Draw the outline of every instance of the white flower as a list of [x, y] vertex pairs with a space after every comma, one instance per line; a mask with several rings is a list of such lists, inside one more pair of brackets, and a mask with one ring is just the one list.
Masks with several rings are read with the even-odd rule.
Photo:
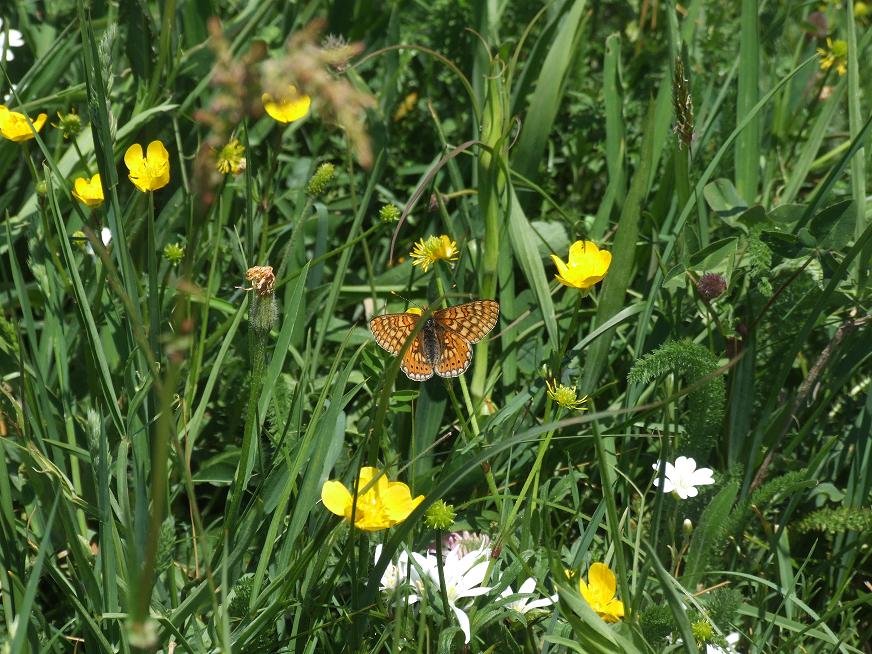
[[[485, 594], [490, 591], [490, 587], [481, 586], [486, 574], [490, 552], [490, 548], [482, 547], [462, 556], [457, 556], [454, 549], [445, 556], [444, 567], [445, 589], [450, 607], [456, 616], [465, 637], [465, 643], [469, 643], [471, 639], [470, 621], [468, 616], [464, 610], [457, 606], [457, 602], [463, 598], [474, 597]], [[439, 585], [438, 570], [435, 566], [427, 571], [434, 584]]]
[[[380, 590], [392, 594], [396, 592], [398, 588], [411, 586], [416, 592], [409, 593], [404, 597], [407, 603], [412, 604], [418, 601], [423, 590], [424, 580], [421, 575], [429, 576], [430, 569], [436, 566], [436, 558], [429, 555], [425, 556], [415, 553], [411, 554], [415, 563], [410, 564], [408, 553], [403, 550], [398, 557], [397, 563], [389, 562], [380, 580]], [[375, 550], [375, 559], [376, 565], [381, 557], [383, 545], [377, 544]]]
[[[536, 583], [533, 578], [527, 578], [521, 585], [517, 593], [523, 597], [505, 604], [506, 607], [521, 614], [525, 614], [529, 611], [535, 609], [550, 606], [558, 600], [558, 593], [546, 598], [530, 601], [534, 594]], [[516, 595], [509, 585], [500, 595], [500, 598]]]
[[[682, 500], [699, 495], [696, 486], [713, 484], [712, 470], [708, 468], [696, 468], [696, 461], [692, 458], [681, 456], [675, 460], [674, 465], [666, 461], [665, 466], [665, 477], [662, 492], [667, 493], [675, 492]], [[653, 469], [658, 472], [658, 477], [654, 479], [654, 485], [659, 486], [660, 479], [659, 474], [660, 461], [652, 465]]]
[[726, 636], [725, 639], [728, 644], [727, 650], [717, 645], [707, 644], [706, 647], [706, 654], [732, 654], [736, 652], [735, 644], [739, 641], [740, 636], [736, 631]]
[[[112, 238], [112, 233], [110, 229], [104, 226], [101, 230], [101, 239], [104, 247], [108, 247], [111, 242]], [[86, 244], [86, 252], [92, 256], [97, 257], [90, 243]]]
[[5, 60], [10, 61], [14, 60], [14, 55], [11, 48], [21, 47], [24, 43], [21, 32], [13, 29], [8, 29], [8, 41], [6, 40], [7, 36], [7, 32], [4, 26], [2, 18], [0, 18], [0, 53], [5, 53]]

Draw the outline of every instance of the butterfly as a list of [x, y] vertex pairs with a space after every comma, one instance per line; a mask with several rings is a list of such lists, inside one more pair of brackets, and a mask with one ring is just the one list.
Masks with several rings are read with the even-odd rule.
[[496, 325], [499, 315], [499, 303], [491, 300], [479, 300], [434, 311], [429, 318], [413, 313], [388, 314], [374, 317], [369, 323], [370, 329], [378, 345], [393, 355], [398, 355], [408, 337], [415, 329], [419, 320], [425, 321], [404, 355], [401, 364], [401, 369], [412, 381], [424, 381], [431, 378], [435, 373], [443, 377], [455, 377], [464, 373], [470, 365], [472, 357], [471, 345], [483, 339]]

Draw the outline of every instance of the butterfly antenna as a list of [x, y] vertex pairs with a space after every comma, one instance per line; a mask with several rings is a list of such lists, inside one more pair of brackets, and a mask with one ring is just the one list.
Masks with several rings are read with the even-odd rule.
[[391, 290], [390, 293], [395, 296], [396, 296], [405, 301], [408, 305], [412, 305], [419, 309], [423, 312], [425, 309], [415, 302], [410, 300], [404, 296], [395, 291]]

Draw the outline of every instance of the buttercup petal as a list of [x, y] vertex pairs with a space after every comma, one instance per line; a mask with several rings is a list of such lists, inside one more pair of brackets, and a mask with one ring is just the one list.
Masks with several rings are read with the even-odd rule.
[[124, 157], [124, 163], [131, 172], [141, 169], [144, 164], [144, 158], [142, 146], [136, 142], [126, 150]]
[[569, 270], [567, 264], [562, 261], [558, 256], [552, 254], [550, 256], [558, 271], [558, 276], [566, 277]]
[[155, 167], [166, 165], [169, 160], [169, 154], [162, 142], [158, 140], [154, 140], [148, 144], [146, 157], [149, 165]]
[[591, 255], [595, 256], [599, 254], [599, 249], [597, 245], [590, 241], [576, 241], [570, 246], [569, 255], [569, 263], [572, 265], [581, 260]]
[[591, 565], [588, 574], [588, 581], [589, 589], [597, 604], [603, 605], [609, 602], [615, 597], [616, 587], [616, 578], [614, 574], [605, 564], [597, 562]]
[[346, 517], [346, 510], [351, 507], [352, 499], [352, 495], [344, 485], [338, 481], [326, 481], [322, 487], [321, 498], [324, 505], [330, 512], [342, 517]]
[[614, 599], [605, 604], [601, 609], [600, 615], [606, 622], [616, 622], [624, 616], [624, 608], [623, 604], [620, 600]]

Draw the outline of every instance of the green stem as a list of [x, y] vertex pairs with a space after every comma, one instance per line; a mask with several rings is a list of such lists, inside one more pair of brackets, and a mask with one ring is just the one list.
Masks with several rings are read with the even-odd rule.
[[[249, 463], [255, 443], [257, 428], [257, 409], [261, 391], [265, 361], [266, 341], [269, 331], [256, 328], [252, 325], [250, 338], [252, 363], [250, 377], [250, 390], [239, 463], [237, 468], [232, 487], [232, 493], [225, 520], [225, 530], [229, 531], [235, 524], [242, 498], [249, 479], [251, 465]], [[249, 310], [252, 316], [258, 309], [256, 305], [259, 301], [268, 301], [268, 298], [261, 298], [255, 295], [250, 301]], [[231, 545], [234, 539], [230, 538]]]
[[627, 579], [627, 570], [624, 555], [620, 524], [618, 518], [611, 471], [604, 440], [600, 432], [598, 423], [595, 421], [591, 423], [593, 428], [598, 468], [600, 473], [603, 495], [606, 502], [607, 523], [615, 552], [617, 575], [621, 591], [621, 599], [625, 602], [629, 602], [630, 597]]
[[442, 536], [441, 532], [437, 532], [437, 539], [435, 549], [435, 554], [437, 562], [437, 568], [438, 574], [440, 595], [442, 600], [444, 612], [448, 618], [451, 614], [450, 604], [448, 599], [444, 571], [444, 564], [442, 552]]
[[149, 337], [149, 343], [153, 356], [159, 356], [158, 349], [159, 316], [158, 301], [158, 263], [156, 247], [154, 197], [153, 192], [148, 192], [147, 238], [148, 293]]

